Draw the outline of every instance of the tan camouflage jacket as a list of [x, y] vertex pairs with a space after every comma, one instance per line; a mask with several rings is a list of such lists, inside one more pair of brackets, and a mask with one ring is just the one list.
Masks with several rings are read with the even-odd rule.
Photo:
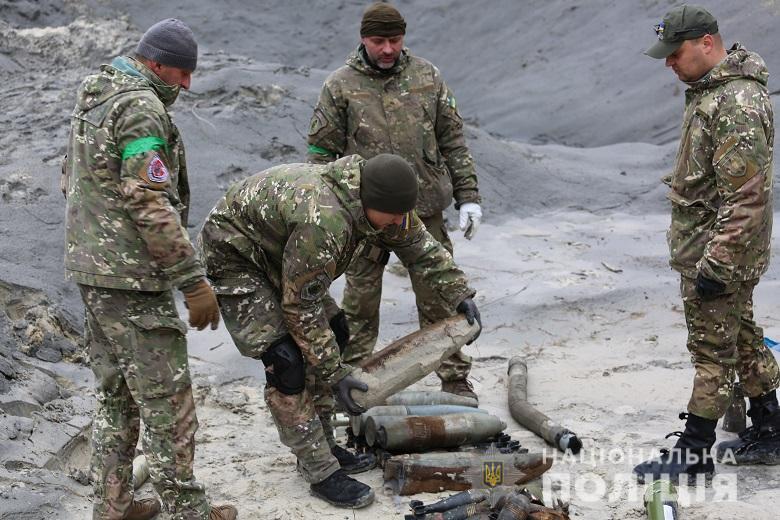
[[185, 287], [199, 281], [205, 274], [186, 231], [187, 208], [189, 195], [184, 149], [179, 133], [165, 107], [175, 100], [178, 89], [167, 85], [142, 64], [130, 58], [121, 57], [85, 79], [79, 88], [77, 104], [72, 114], [67, 156], [63, 164], [63, 190], [67, 198], [65, 266], [68, 277], [80, 284], [128, 290], [156, 291]]
[[275, 167], [250, 177], [232, 186], [208, 216], [198, 239], [210, 281], [218, 294], [247, 294], [269, 283], [279, 295], [288, 330], [301, 349], [304, 356], [327, 384], [335, 383], [350, 372], [352, 368], [341, 364], [338, 349], [326, 315], [325, 304], [331, 282], [344, 273], [357, 248], [365, 240], [375, 241], [392, 250], [409, 270], [420, 272], [428, 284], [455, 309], [460, 302], [473, 294], [462, 271], [458, 269], [449, 253], [430, 235], [414, 212], [408, 215], [404, 226], [380, 232], [373, 229], [366, 218], [360, 199], [360, 175], [364, 160], [355, 154], [325, 165], [292, 164]]
[[465, 202], [480, 202], [474, 164], [465, 142], [462, 119], [457, 110], [454, 96], [444, 82], [437, 68], [427, 61], [411, 55], [405, 49], [395, 67], [387, 72], [379, 71], [366, 63], [362, 45], [346, 60], [346, 65], [338, 69], [326, 79], [311, 121], [308, 139], [309, 148], [308, 161], [316, 163], [324, 163], [346, 155], [358, 154], [368, 159], [383, 152], [403, 156], [416, 170], [420, 185], [417, 212], [422, 218], [438, 214], [450, 205], [454, 195], [456, 207]]
[[761, 57], [736, 44], [729, 52], [728, 56], [705, 77], [686, 90], [686, 108], [681, 141], [673, 173], [666, 180], [671, 187], [668, 197], [672, 202], [672, 221], [668, 236], [672, 267], [687, 277], [695, 277], [699, 272], [708, 277], [725, 283], [758, 278], [766, 271], [769, 259], [772, 218], [773, 109], [766, 87], [768, 72]]

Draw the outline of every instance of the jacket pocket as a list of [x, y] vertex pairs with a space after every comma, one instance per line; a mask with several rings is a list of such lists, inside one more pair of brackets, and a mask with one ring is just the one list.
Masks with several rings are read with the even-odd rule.
[[131, 365], [126, 374], [130, 388], [134, 390], [144, 399], [162, 399], [169, 398], [185, 390], [191, 385], [185, 336], [188, 329], [183, 321], [175, 317], [154, 315], [134, 315], [127, 318], [135, 328], [132, 332], [133, 342], [132, 351], [127, 356]]

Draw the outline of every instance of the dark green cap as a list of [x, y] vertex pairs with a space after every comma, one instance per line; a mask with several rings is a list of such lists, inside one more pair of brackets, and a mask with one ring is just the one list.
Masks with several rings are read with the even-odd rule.
[[658, 59], [664, 59], [679, 49], [685, 40], [695, 39], [707, 34], [713, 35], [718, 33], [718, 25], [714, 16], [701, 6], [693, 5], [682, 5], [673, 9], [666, 14], [661, 23], [654, 27], [659, 41], [645, 51], [646, 55]]
[[360, 196], [364, 207], [392, 214], [402, 214], [413, 210], [416, 204], [418, 189], [417, 177], [413, 169], [406, 160], [399, 156], [391, 154], [380, 154], [366, 161], [361, 174], [361, 185]]

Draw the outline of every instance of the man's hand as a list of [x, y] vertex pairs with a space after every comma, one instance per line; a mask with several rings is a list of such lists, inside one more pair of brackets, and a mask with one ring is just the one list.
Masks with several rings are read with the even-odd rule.
[[472, 340], [466, 344], [470, 344], [478, 338], [481, 333], [482, 328], [481, 317], [478, 309], [472, 298], [466, 298], [456, 308], [457, 312], [464, 314], [470, 326], [473, 325], [475, 321], [479, 324], [480, 329]]
[[726, 285], [719, 281], [708, 278], [700, 273], [697, 274], [695, 289], [700, 298], [704, 301], [710, 301], [724, 294], [726, 289]]
[[219, 324], [220, 318], [219, 308], [216, 297], [212, 289], [206, 280], [202, 280], [184, 292], [185, 302], [189, 312], [189, 324], [201, 331], [210, 323], [212, 330], [216, 330]]
[[476, 233], [481, 222], [482, 212], [480, 205], [475, 203], [463, 203], [459, 209], [459, 228], [464, 231], [465, 238], [471, 240]]
[[338, 382], [332, 387], [337, 400], [342, 404], [347, 412], [351, 415], [359, 415], [365, 412], [367, 410], [352, 400], [351, 391], [353, 388], [365, 392], [368, 390], [368, 386], [351, 375], [347, 375]]

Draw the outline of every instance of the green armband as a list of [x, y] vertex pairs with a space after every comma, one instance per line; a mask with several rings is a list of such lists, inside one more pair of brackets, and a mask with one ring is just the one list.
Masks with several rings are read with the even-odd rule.
[[337, 155], [336, 154], [326, 149], [313, 145], [309, 144], [311, 145], [308, 145], [308, 152], [311, 153], [315, 154], [335, 157]]
[[126, 146], [122, 154], [122, 160], [126, 160], [130, 157], [151, 151], [155, 151], [163, 149], [167, 152], [168, 147], [166, 141], [161, 138], [153, 136], [149, 136], [147, 137], [139, 138], [132, 141]]

